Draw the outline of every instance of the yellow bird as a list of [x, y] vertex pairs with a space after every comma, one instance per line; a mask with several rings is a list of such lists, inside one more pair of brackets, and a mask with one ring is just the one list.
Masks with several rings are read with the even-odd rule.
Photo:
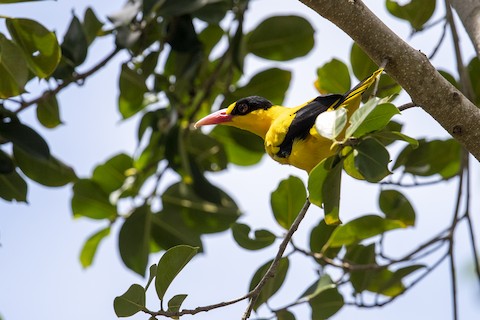
[[334, 150], [330, 149], [333, 141], [320, 135], [315, 128], [314, 124], [317, 117], [320, 113], [331, 111], [341, 107], [346, 107], [348, 117], [359, 107], [362, 95], [375, 81], [384, 69], [380, 69], [352, 89], [344, 94], [336, 94], [322, 95], [294, 108], [290, 108], [273, 104], [268, 100], [259, 96], [252, 96], [240, 99], [226, 108], [215, 112], [203, 118], [196, 123], [194, 127], [217, 124], [228, 125], [249, 131], [261, 137], [264, 141], [265, 149], [271, 158], [282, 164], [289, 164], [309, 172], [322, 160], [334, 154]]

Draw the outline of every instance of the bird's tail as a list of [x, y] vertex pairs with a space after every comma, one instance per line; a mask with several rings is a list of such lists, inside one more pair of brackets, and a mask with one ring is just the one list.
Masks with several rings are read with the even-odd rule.
[[348, 109], [354, 109], [358, 108], [358, 106], [361, 100], [361, 96], [375, 81], [378, 77], [383, 71], [385, 69], [381, 68], [376, 71], [369, 77], [365, 79], [358, 84], [348, 92], [344, 94], [344, 98], [339, 100], [333, 107], [333, 109], [340, 107], [348, 107]]

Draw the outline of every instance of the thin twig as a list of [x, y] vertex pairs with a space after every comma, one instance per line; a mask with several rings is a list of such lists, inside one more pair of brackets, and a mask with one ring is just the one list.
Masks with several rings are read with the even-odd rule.
[[428, 186], [445, 182], [445, 179], [441, 178], [442, 179], [427, 181], [423, 182], [403, 183], [399, 181], [381, 181], [380, 184], [383, 185], [395, 185], [395, 186], [408, 188], [413, 187], [417, 187]]
[[186, 315], [194, 315], [201, 312], [206, 312], [231, 305], [237, 303], [246, 299], [250, 299], [249, 305], [242, 318], [243, 319], [248, 319], [250, 315], [256, 300], [267, 281], [274, 276], [279, 262], [283, 255], [287, 246], [296, 230], [306, 214], [310, 205], [310, 201], [307, 199], [303, 207], [294, 221], [291, 226], [280, 245], [276, 256], [266, 273], [254, 289], [253, 289], [244, 296], [231, 300], [210, 305], [198, 307], [194, 309], [185, 309], [174, 312], [164, 310], [152, 311], [145, 308], [142, 311], [152, 316], [152, 317], [161, 316], [172, 318], [179, 317]]
[[308, 197], [303, 207], [295, 219], [288, 231], [279, 247], [277, 254], [269, 268], [265, 274], [254, 289], [249, 293], [250, 297], [250, 301], [244, 314], [241, 320], [245, 320], [249, 318], [254, 306], [257, 299], [260, 293], [267, 282], [270, 278], [274, 277], [276, 270], [285, 250], [289, 243], [293, 235], [297, 230], [299, 225], [305, 216], [310, 204]]
[[97, 64], [89, 70], [83, 73], [80, 73], [58, 85], [55, 89], [51, 90], [47, 90], [43, 92], [40, 96], [29, 101], [25, 101], [21, 102], [20, 107], [13, 113], [17, 114], [31, 106], [36, 104], [40, 101], [49, 97], [58, 94], [62, 90], [68, 86], [73, 83], [78, 83], [84, 80], [96, 72], [107, 64], [116, 54], [120, 52], [121, 49], [115, 48], [112, 52]]
[[381, 307], [386, 305], [392, 302], [405, 293], [410, 289], [420, 282], [429, 274], [435, 269], [449, 256], [447, 252], [438, 260], [432, 265], [426, 269], [424, 273], [423, 273], [416, 279], [409, 284], [401, 293], [386, 300], [381, 302], [377, 302], [373, 304], [367, 304], [363, 302], [351, 301], [347, 301], [343, 304], [347, 305], [351, 305], [363, 308], [372, 308]]
[[201, 312], [205, 312], [219, 308], [225, 307], [239, 302], [246, 299], [250, 297], [250, 293], [236, 299], [215, 304], [204, 306], [198, 307], [194, 309], [184, 309], [180, 311], [174, 312], [161, 310], [156, 312], [150, 311], [146, 309], [142, 310], [144, 312], [154, 317], [159, 316], [164, 316], [170, 318], [176, 318], [180, 317], [184, 315], [194, 315]]
[[465, 217], [467, 221], [467, 224], [472, 248], [472, 252], [475, 265], [475, 270], [477, 275], [477, 279], [480, 284], [480, 264], [477, 246], [476, 247], [476, 242], [475, 235], [471, 218], [470, 207], [471, 185], [470, 173], [469, 168], [469, 160], [467, 156], [465, 168], [466, 170], [466, 202]]
[[416, 103], [410, 102], [408, 103], [404, 104], [398, 107], [397, 107], [399, 111], [403, 111], [410, 108], [419, 106], [415, 104]]
[[445, 19], [442, 30], [442, 33], [438, 42], [431, 54], [428, 57], [430, 60], [434, 58], [444, 40], [445, 39], [448, 22], [449, 21], [444, 18], [441, 20]]

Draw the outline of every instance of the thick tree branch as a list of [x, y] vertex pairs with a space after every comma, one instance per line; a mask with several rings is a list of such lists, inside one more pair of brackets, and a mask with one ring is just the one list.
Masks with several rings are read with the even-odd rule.
[[440, 75], [423, 53], [411, 47], [391, 30], [359, 0], [299, 0], [333, 23], [345, 32], [378, 64], [387, 59], [388, 63], [385, 69], [387, 73], [397, 81], [407, 92], [415, 104], [420, 106], [428, 113], [467, 149], [471, 153], [480, 160], [480, 130], [477, 129], [480, 122], [480, 110], [451, 84]]
[[448, 0], [456, 11], [462, 22], [475, 48], [478, 57], [480, 58], [480, 2], [477, 0]]

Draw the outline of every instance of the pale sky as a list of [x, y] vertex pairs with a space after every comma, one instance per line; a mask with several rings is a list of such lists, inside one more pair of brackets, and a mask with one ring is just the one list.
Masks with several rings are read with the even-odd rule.
[[[73, 220], [70, 208], [71, 186], [54, 189], [45, 188], [29, 181], [28, 204], [13, 204], [0, 200], [0, 314], [6, 320], [29, 319], [115, 319], [112, 300], [134, 283], [144, 285], [146, 281], [123, 266], [117, 247], [118, 225], [100, 246], [92, 267], [83, 271], [78, 258], [81, 247], [89, 236], [104, 227], [102, 223], [85, 219]], [[34, 108], [22, 114], [22, 120], [38, 129], [48, 142], [53, 154], [73, 166], [80, 177], [89, 176], [94, 167], [119, 152], [132, 152], [136, 146], [135, 133], [138, 117], [122, 122], [116, 106], [119, 65], [127, 58], [121, 55], [81, 87], [73, 86], [59, 94], [63, 125], [51, 131], [40, 127], [35, 117]], [[273, 257], [277, 246], [254, 252], [238, 248], [229, 231], [204, 237], [205, 254], [194, 259], [174, 282], [168, 294], [189, 293], [184, 306], [190, 308], [232, 299], [244, 295], [255, 270]], [[289, 62], [269, 62], [250, 56], [246, 62], [247, 77], [265, 68], [275, 66], [293, 71], [293, 81], [284, 104], [294, 106], [318, 95], [313, 86], [317, 68], [333, 58], [348, 61], [351, 40], [334, 26], [295, 0], [255, 0], [246, 16], [246, 30], [250, 30], [267, 16], [293, 14], [305, 16], [315, 27], [316, 46], [307, 57]], [[270, 194], [282, 179], [294, 174], [306, 181], [306, 174], [298, 169], [280, 165], [265, 156], [260, 165], [249, 168], [231, 166], [226, 172], [209, 175], [210, 180], [233, 196], [244, 213], [239, 221], [256, 229], [267, 228], [280, 235], [283, 231], [274, 220], [270, 208]], [[409, 292], [384, 308], [364, 310], [345, 306], [333, 319], [448, 319], [451, 314], [450, 279], [448, 264], [444, 263], [441, 267]], [[414, 247], [451, 221], [457, 182], [452, 181], [433, 188], [426, 187], [405, 191], [417, 211], [417, 226], [413, 229], [392, 232], [387, 239], [387, 246], [400, 255]], [[86, 6], [90, 4], [101, 18], [121, 7], [123, 1], [64, 1], [1, 5], [3, 15], [34, 18], [63, 36], [73, 10], [82, 18]], [[462, 223], [457, 236], [457, 264], [459, 287], [460, 319], [471, 319], [480, 312], [478, 284], [471, 270], [472, 259], [466, 236], [466, 229]], [[378, 213], [378, 186], [359, 182], [347, 177], [343, 180], [341, 214], [344, 221], [363, 213]], [[271, 300], [272, 307], [280, 307], [294, 300], [315, 280], [315, 266], [308, 260], [296, 255], [291, 264], [286, 285]], [[407, 23], [395, 20], [385, 12], [384, 1], [370, 0], [366, 4], [399, 34], [416, 48], [429, 54], [439, 37], [439, 31], [408, 38], [410, 30]], [[414, 137], [445, 138], [447, 134], [423, 111], [410, 109], [396, 119], [405, 123], [406, 133]], [[198, 320], [225, 319], [240, 319], [247, 303], [240, 303], [230, 307], [186, 318]], [[316, 225], [322, 214], [321, 209], [311, 209], [295, 237], [297, 244], [306, 244], [311, 227]], [[456, 74], [454, 56], [448, 39], [434, 60], [435, 65]], [[110, 52], [112, 39], [97, 41], [89, 53], [88, 62], [93, 64]], [[462, 33], [466, 62], [474, 55], [468, 38]], [[310, 310], [303, 306], [292, 309], [299, 319], [306, 319]], [[475, 195], [479, 191], [478, 165], [474, 165], [473, 185]], [[158, 302], [152, 290], [147, 303], [153, 310]], [[443, 13], [443, 1], [435, 14], [438, 19]], [[151, 255], [150, 264], [158, 262], [159, 254]], [[405, 94], [397, 100], [399, 104], [409, 101]], [[149, 319], [143, 313], [129, 319]], [[165, 187], [176, 177], [166, 176]], [[472, 209], [478, 212], [478, 203], [473, 200]], [[269, 316], [268, 312], [261, 309], [260, 315]], [[474, 214], [478, 226], [479, 216]]]

